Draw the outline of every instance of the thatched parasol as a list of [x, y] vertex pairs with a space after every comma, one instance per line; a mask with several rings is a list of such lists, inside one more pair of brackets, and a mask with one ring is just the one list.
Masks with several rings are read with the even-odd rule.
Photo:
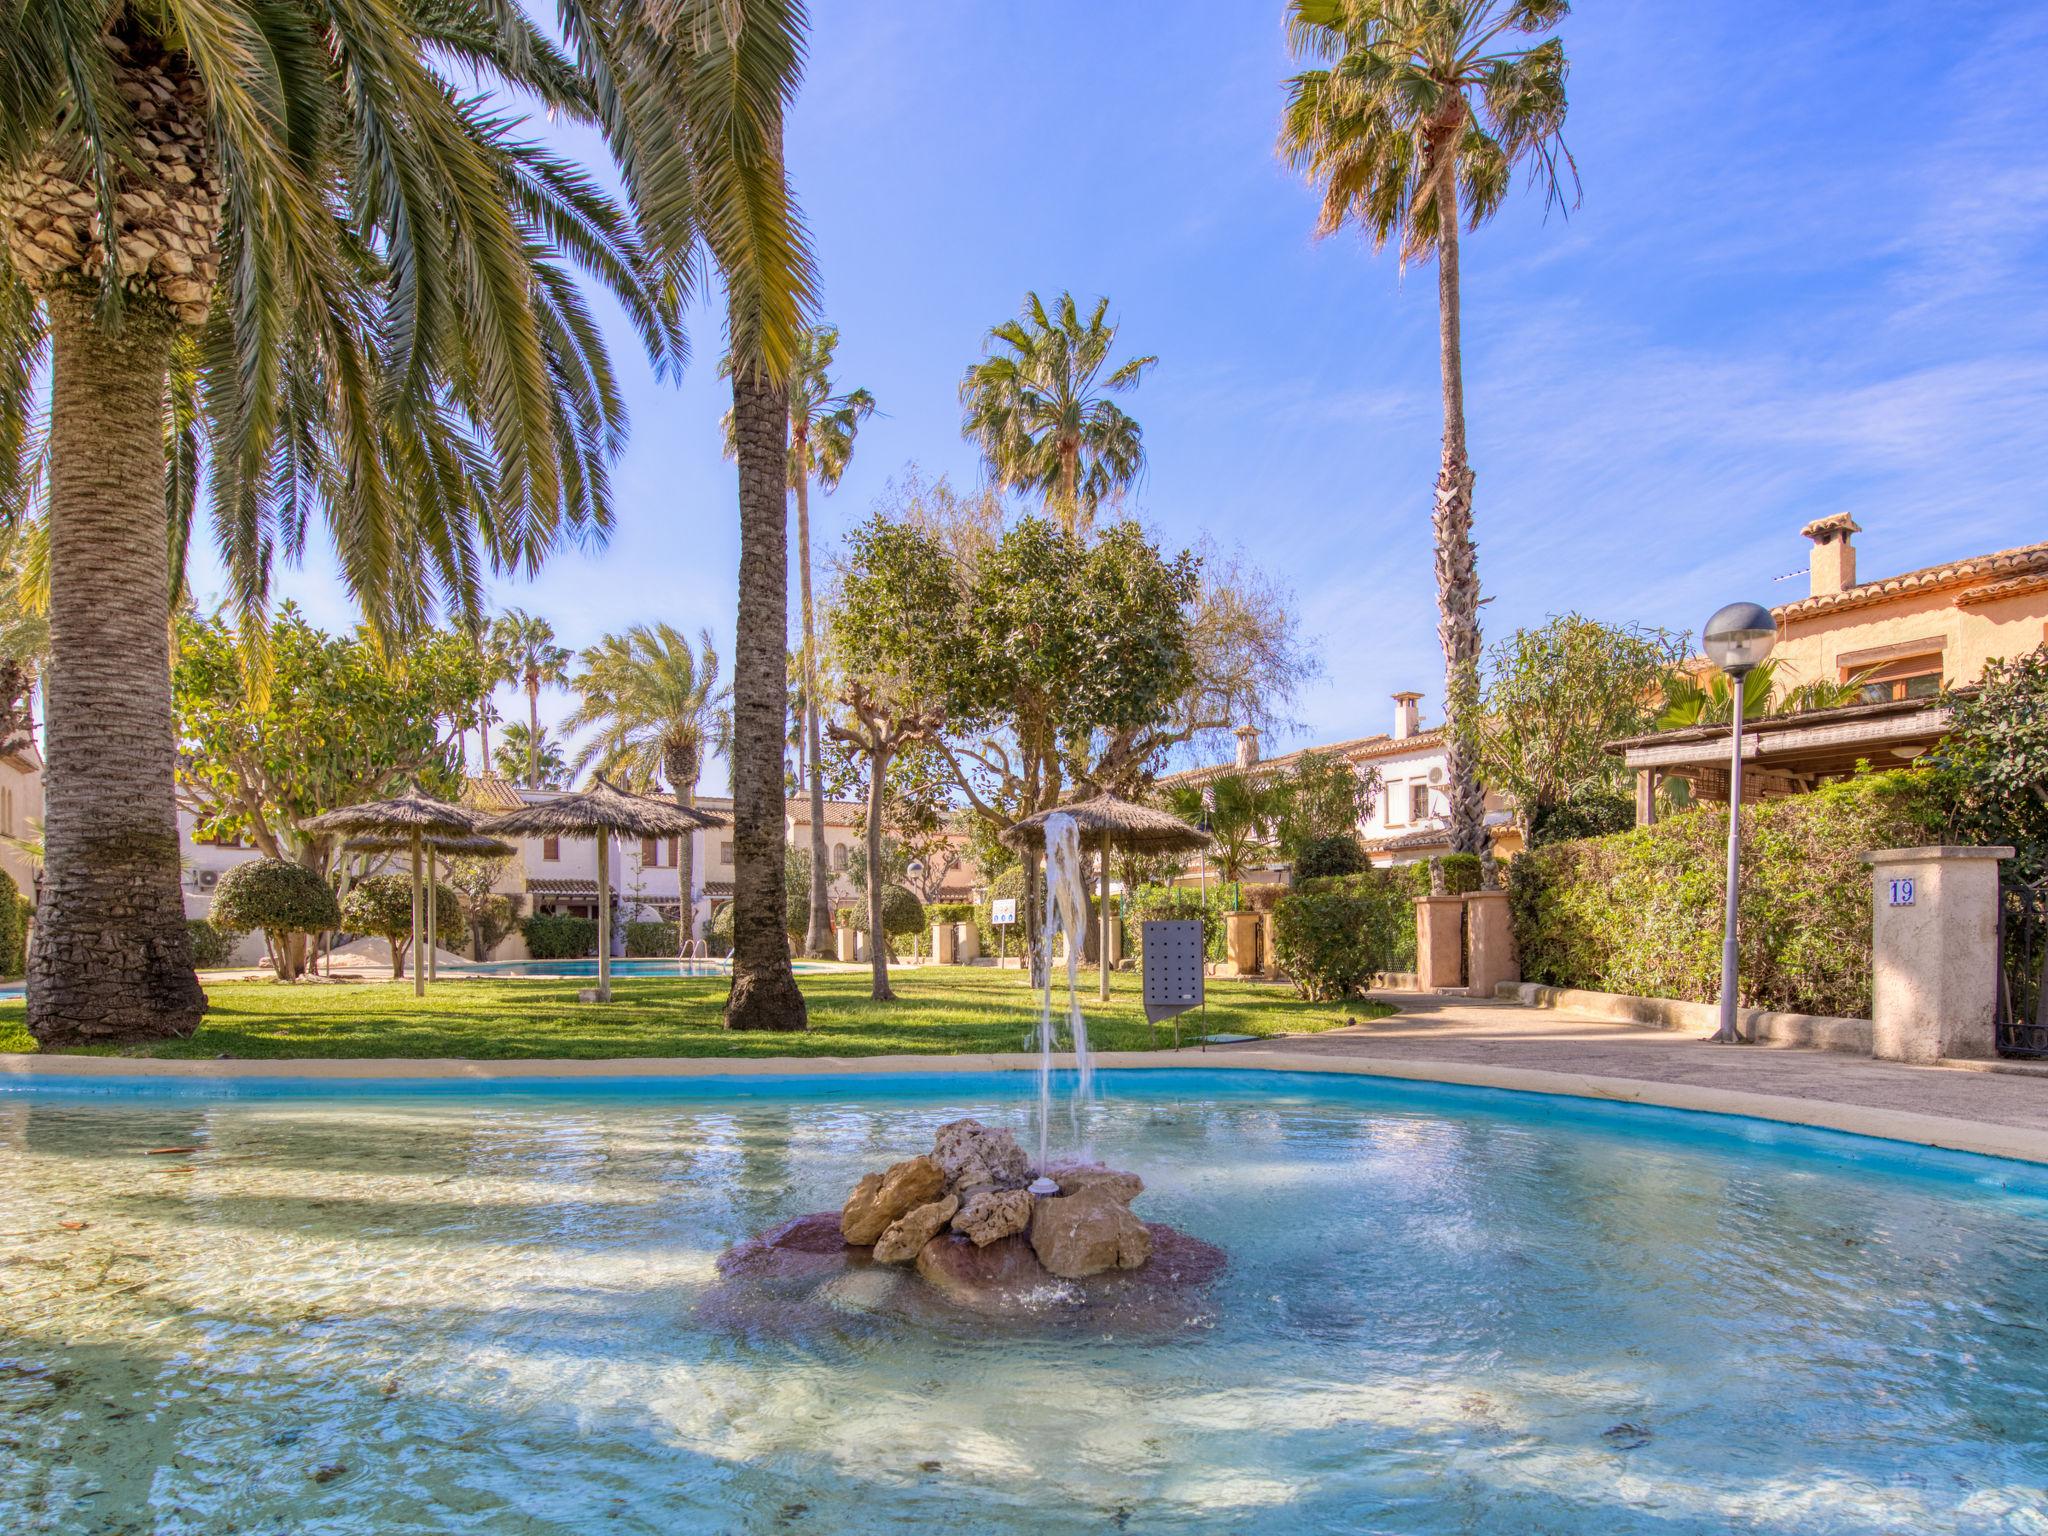
[[[619, 789], [600, 775], [589, 790], [565, 793], [480, 820], [480, 828], [488, 833], [521, 836], [580, 836], [597, 838], [599, 1002], [610, 1002], [610, 893], [609, 848], [613, 835], [645, 837], [685, 837], [699, 829], [726, 825], [725, 817]], [[681, 892], [682, 906], [687, 909], [690, 893]]]
[[432, 799], [415, 788], [397, 797], [338, 808], [302, 823], [307, 831], [402, 840], [411, 855], [412, 897], [411, 945], [414, 958], [415, 995], [423, 997], [427, 981], [427, 965], [422, 962], [422, 865], [424, 844], [431, 838], [470, 836], [476, 831], [477, 814], [464, 807]]
[[1046, 821], [1055, 813], [1067, 814], [1075, 822], [1084, 846], [1099, 849], [1099, 899], [1101, 918], [1099, 998], [1106, 1002], [1109, 995], [1110, 918], [1109, 911], [1109, 854], [1113, 845], [1141, 853], [1185, 852], [1204, 847], [1211, 841], [1205, 833], [1167, 812], [1104, 793], [1093, 798], [1033, 814], [1001, 832], [1000, 841], [1020, 851], [1044, 846]]
[[[438, 977], [438, 925], [437, 916], [438, 882], [437, 858], [442, 857], [505, 858], [516, 852], [514, 845], [482, 834], [423, 834], [426, 862], [424, 885], [425, 901], [424, 926], [428, 941], [424, 955], [415, 957], [416, 965], [424, 968], [430, 981]], [[365, 853], [405, 852], [411, 848], [410, 839], [378, 836], [351, 838], [343, 845], [346, 851]]]

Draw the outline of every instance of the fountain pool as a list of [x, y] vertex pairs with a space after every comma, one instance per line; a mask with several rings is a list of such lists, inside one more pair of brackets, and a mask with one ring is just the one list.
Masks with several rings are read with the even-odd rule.
[[1195, 1531], [1984, 1533], [2048, 1529], [2048, 1170], [1740, 1120], [1358, 1077], [1152, 1070], [1104, 1073], [1085, 1127], [1098, 1156], [1145, 1173], [1147, 1213], [1228, 1249], [1213, 1316], [1201, 1327], [1133, 1337], [903, 1319], [855, 1274], [799, 1329], [700, 1312], [722, 1250], [790, 1214], [835, 1207], [854, 1178], [961, 1115], [1027, 1131], [1037, 1090], [1032, 1074], [425, 1084], [78, 1079], [0, 1093], [0, 1528], [10, 1532], [552, 1532]]

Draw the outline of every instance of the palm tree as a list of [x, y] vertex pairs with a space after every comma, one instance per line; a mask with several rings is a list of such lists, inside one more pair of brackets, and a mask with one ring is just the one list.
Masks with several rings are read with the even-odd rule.
[[[565, 257], [601, 277], [665, 359], [677, 340], [635, 229], [582, 171], [517, 136], [516, 96], [574, 121], [591, 116], [592, 93], [519, 10], [472, 0], [403, 0], [352, 9], [302, 4], [24, 0], [0, 13], [0, 451], [0, 500], [32, 496], [49, 541], [48, 865], [29, 970], [29, 1027], [47, 1044], [189, 1035], [206, 1006], [194, 976], [179, 882], [167, 633], [183, 543], [203, 483], [236, 602], [252, 617], [266, 605], [272, 557], [302, 554], [309, 530], [324, 522], [348, 588], [379, 635], [398, 642], [445, 606], [473, 627], [484, 570], [534, 567], [564, 537], [600, 537], [609, 526], [608, 460], [619, 445], [624, 415], [606, 352]], [[40, 488], [22, 458], [39, 449]]]
[[1219, 775], [1204, 789], [1175, 785], [1166, 796], [1168, 810], [1192, 822], [1207, 816], [1217, 853], [1219, 878], [1226, 884], [1239, 883], [1258, 852], [1271, 846], [1288, 807], [1287, 786], [1268, 775], [1232, 774]]
[[1106, 322], [1109, 300], [1100, 297], [1084, 321], [1072, 293], [1062, 293], [1050, 313], [1036, 292], [1027, 293], [1019, 316], [990, 330], [982, 359], [967, 370], [959, 390], [964, 412], [963, 434], [979, 445], [990, 474], [1004, 486], [1041, 495], [1069, 534], [1087, 534], [1100, 501], [1133, 485], [1144, 467], [1140, 425], [1106, 396], [1134, 389], [1157, 356], [1138, 357], [1104, 374], [1119, 328]]
[[[815, 958], [831, 958], [831, 917], [817, 682], [817, 646], [813, 598], [808, 489], [813, 478], [828, 495], [841, 483], [859, 428], [874, 413], [875, 399], [865, 387], [839, 394], [830, 378], [840, 334], [836, 327], [821, 324], [808, 327], [800, 336], [796, 362], [788, 379], [789, 427], [789, 483], [796, 496], [801, 642], [800, 646], [802, 733], [798, 756], [805, 765], [809, 803], [810, 889], [805, 952]], [[731, 414], [725, 420], [728, 457], [734, 452]]]
[[506, 779], [516, 783], [523, 779], [529, 780], [529, 788], [558, 789], [564, 787], [568, 778], [568, 766], [559, 743], [543, 727], [537, 742], [532, 738], [531, 729], [526, 723], [515, 720], [507, 724], [498, 745], [495, 762], [489, 766]]
[[[709, 631], [701, 631], [695, 653], [684, 636], [665, 622], [610, 635], [580, 655], [581, 668], [571, 684], [581, 699], [566, 723], [571, 730], [595, 729], [597, 734], [578, 751], [571, 766], [575, 774], [591, 768], [631, 789], [646, 792], [665, 782], [678, 807], [692, 807], [704, 759], [710, 754], [729, 755], [732, 731], [729, 690], [719, 684], [720, 661]], [[694, 840], [685, 835], [678, 842], [679, 954], [695, 935]]]
[[1553, 29], [1569, 11], [1567, 0], [1289, 0], [1289, 32], [1296, 54], [1324, 63], [1291, 79], [1280, 138], [1283, 155], [1322, 187], [1318, 236], [1357, 222], [1380, 250], [1395, 240], [1403, 263], [1437, 257], [1444, 431], [1433, 517], [1441, 640], [1446, 666], [1446, 727], [1452, 847], [1459, 852], [1486, 854], [1483, 789], [1478, 778], [1479, 738], [1480, 589], [1472, 530], [1473, 475], [1467, 452], [1460, 331], [1459, 225], [1475, 229], [1498, 210], [1518, 166], [1527, 168], [1551, 200], [1562, 203], [1567, 182], [1576, 192], [1576, 170], [1562, 142], [1567, 61], [1557, 38], [1525, 42]]
[[730, 1029], [803, 1029], [806, 1021], [784, 924], [785, 815], [783, 741], [787, 707], [788, 563], [788, 385], [817, 293], [808, 237], [787, 184], [782, 121], [801, 79], [807, 16], [803, 0], [618, 0], [602, 8], [565, 0], [559, 8], [650, 245], [667, 264], [678, 304], [693, 296], [697, 272], [715, 268], [725, 289], [741, 544], [733, 681], [734, 919], [733, 979], [724, 1020]]
[[538, 751], [543, 736], [538, 716], [538, 700], [542, 686], [567, 686], [572, 652], [556, 643], [555, 631], [547, 620], [512, 607], [494, 621], [491, 630], [492, 651], [502, 659], [503, 675], [523, 688], [529, 700], [527, 787], [540, 788]]

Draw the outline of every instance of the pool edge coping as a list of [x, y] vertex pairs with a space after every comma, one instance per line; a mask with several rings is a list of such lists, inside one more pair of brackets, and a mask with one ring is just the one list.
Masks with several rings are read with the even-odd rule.
[[[1344, 1057], [1301, 1051], [1235, 1049], [1225, 1052], [1104, 1052], [1093, 1058], [1102, 1070], [1206, 1069], [1367, 1076], [1505, 1090], [1743, 1117], [2048, 1166], [2048, 1130], [1822, 1099], [1556, 1070], [1436, 1060]], [[165, 1078], [220, 1080], [288, 1078], [334, 1081], [470, 1080], [480, 1083], [529, 1079], [692, 1078], [742, 1076], [802, 1077], [1033, 1071], [1039, 1058], [1022, 1053], [843, 1057], [527, 1059], [492, 1061], [455, 1058], [290, 1058], [255, 1060], [190, 1060], [0, 1053], [0, 1085], [22, 1086], [38, 1077]], [[1060, 1055], [1057, 1064], [1071, 1068], [1072, 1056]]]

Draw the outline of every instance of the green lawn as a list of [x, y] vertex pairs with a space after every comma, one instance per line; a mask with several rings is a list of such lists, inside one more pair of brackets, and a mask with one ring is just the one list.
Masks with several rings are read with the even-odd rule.
[[[726, 984], [722, 979], [632, 978], [614, 982], [615, 1000], [609, 1007], [576, 1002], [583, 980], [451, 980], [437, 983], [424, 1001], [414, 998], [410, 982], [220, 983], [207, 987], [212, 1010], [194, 1038], [118, 1054], [187, 1058], [402, 1057], [525, 1058], [855, 1056], [901, 1053], [1013, 1052], [1024, 1049], [1037, 1017], [1037, 1000], [1018, 971], [950, 967], [898, 972], [891, 980], [900, 996], [888, 1005], [869, 1001], [867, 973], [811, 974], [800, 979], [810, 1008], [810, 1029], [802, 1034], [733, 1034], [720, 1027]], [[1260, 1036], [1317, 1032], [1393, 1011], [1377, 1003], [1308, 1004], [1284, 986], [1212, 979], [1207, 1011], [1182, 1018], [1183, 1039], [1220, 1031]], [[1142, 1012], [1137, 974], [1119, 973], [1107, 1006], [1094, 1000], [1094, 976], [1084, 977], [1091, 1044], [1102, 1050], [1143, 1050], [1155, 1043]], [[33, 1051], [21, 1001], [0, 1004], [0, 1051]], [[1159, 1028], [1158, 1042], [1171, 1046], [1171, 1025]]]

